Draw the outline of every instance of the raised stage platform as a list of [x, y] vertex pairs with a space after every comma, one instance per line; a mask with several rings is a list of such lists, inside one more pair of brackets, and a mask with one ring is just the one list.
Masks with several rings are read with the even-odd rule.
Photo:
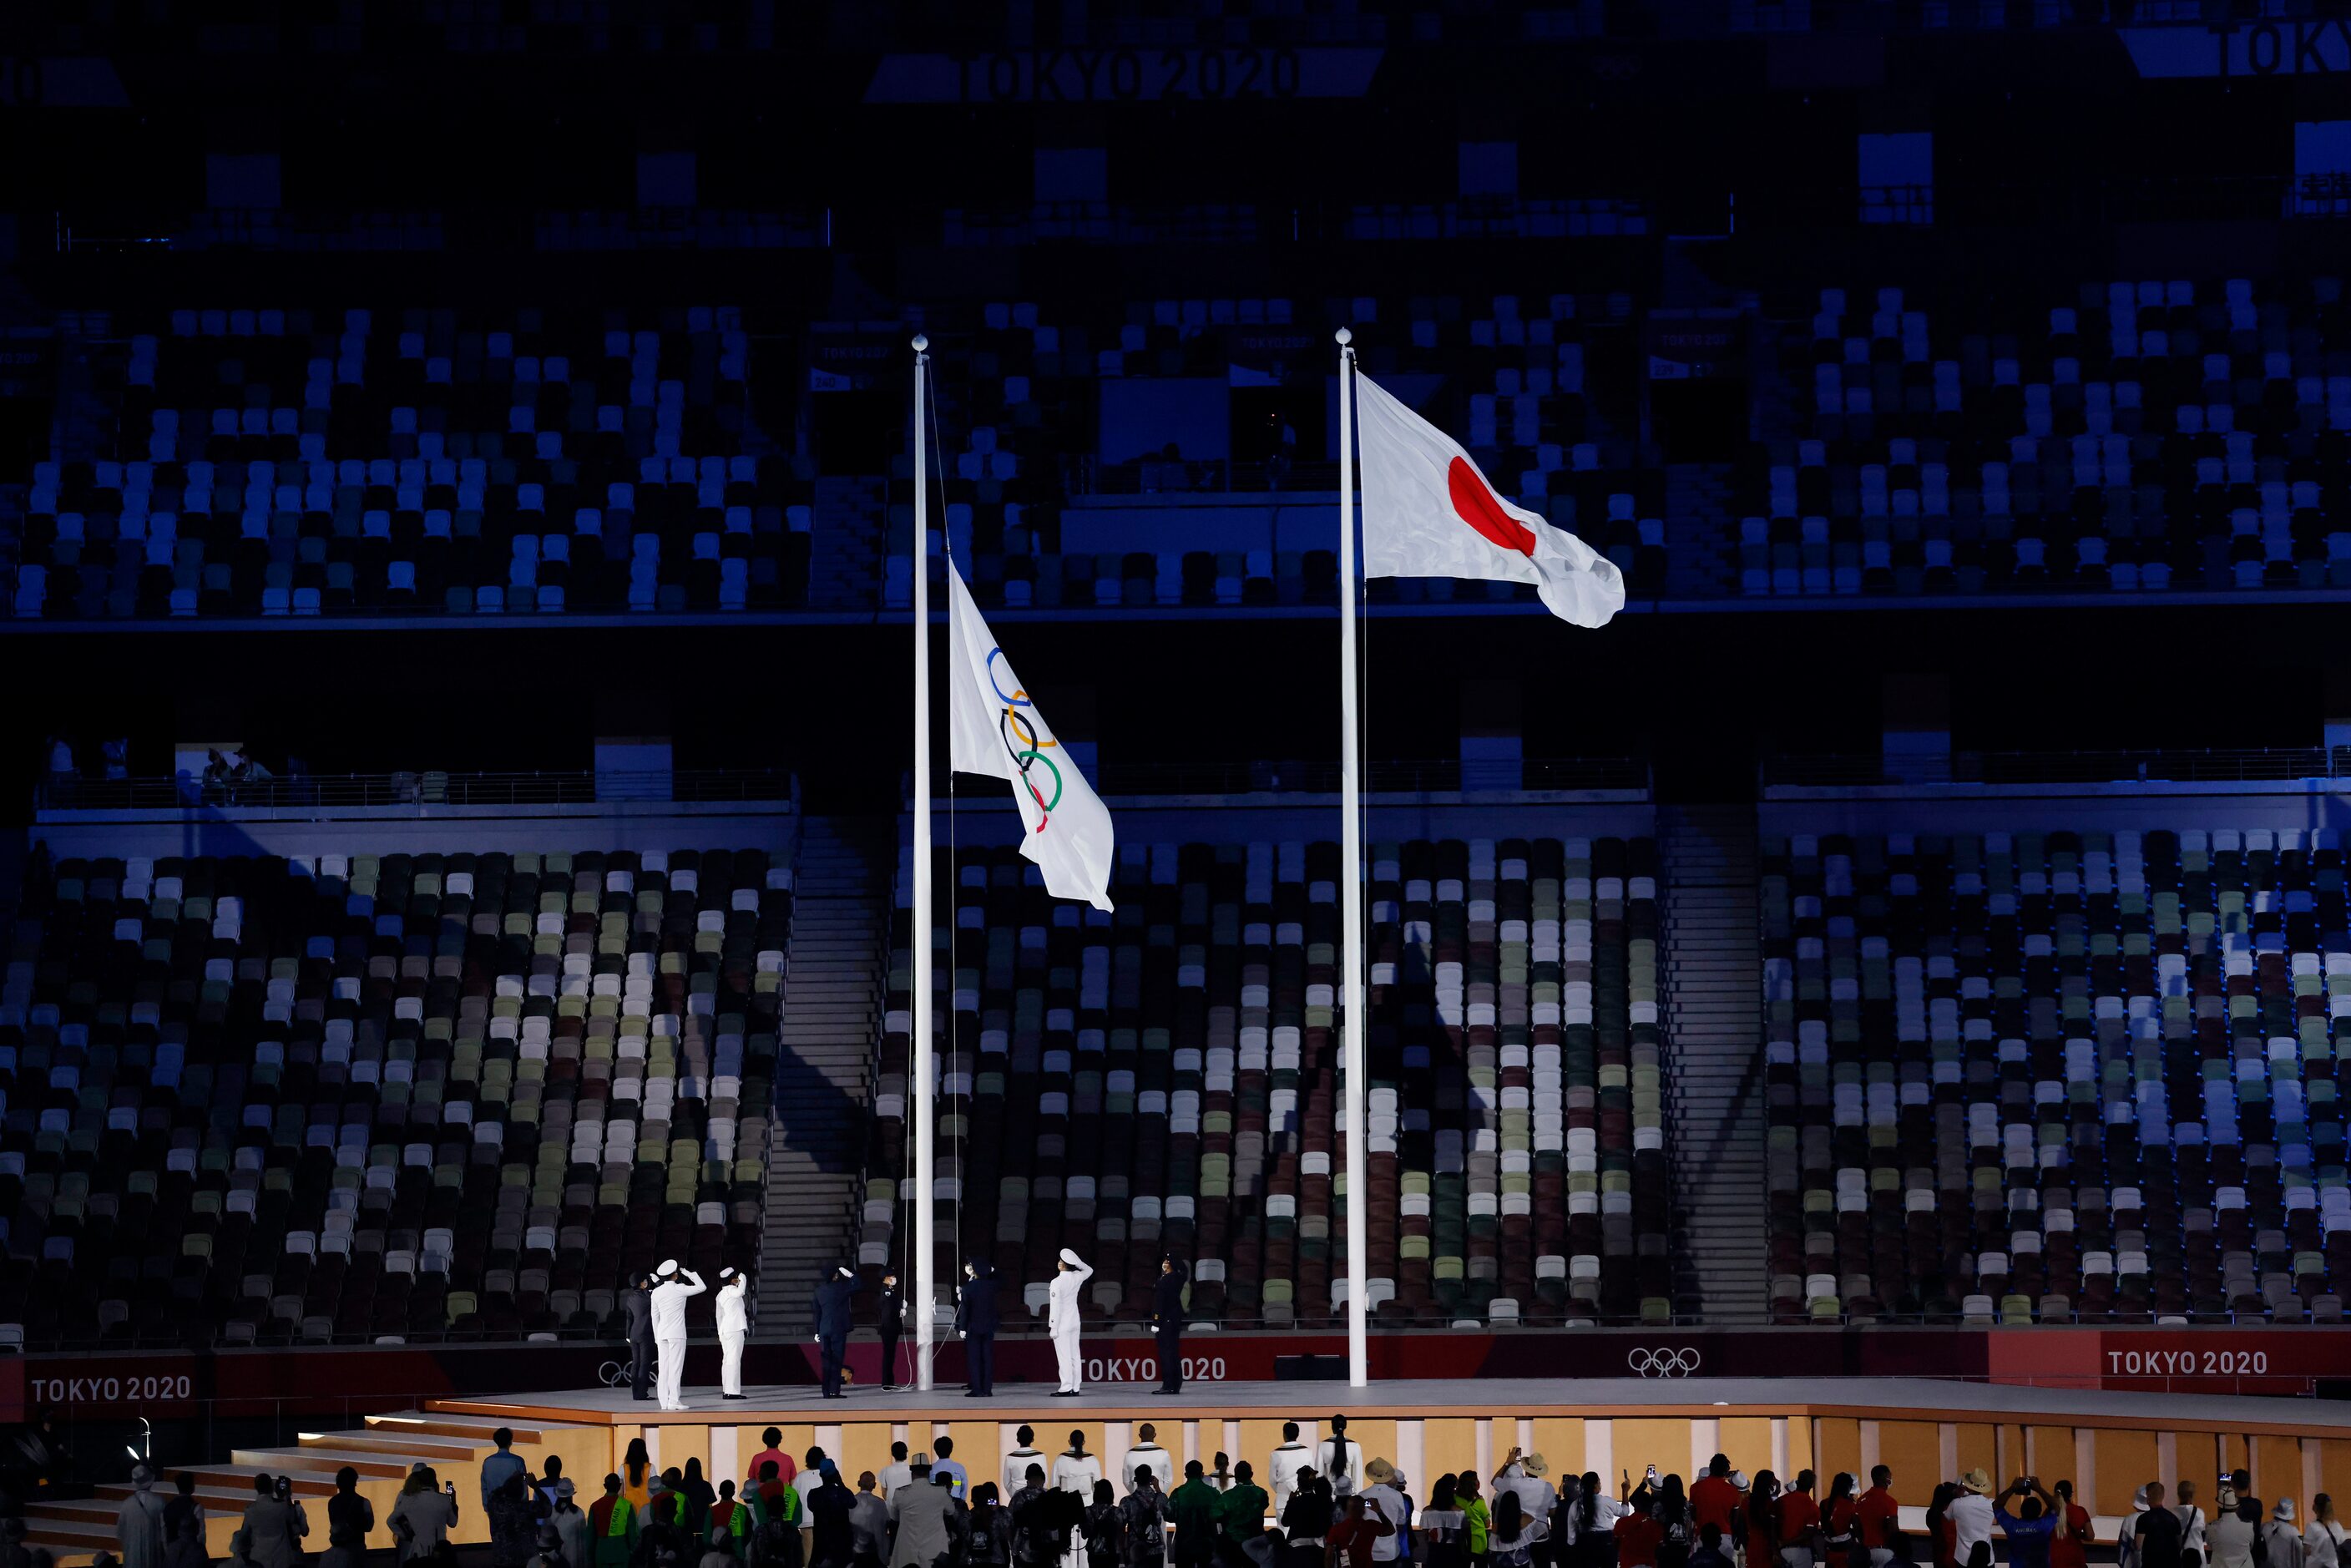
[[1169, 1398], [1132, 1385], [1109, 1385], [1070, 1400], [1052, 1397], [1049, 1385], [1003, 1385], [987, 1401], [948, 1386], [930, 1393], [860, 1391], [830, 1402], [804, 1385], [748, 1386], [740, 1404], [689, 1389], [689, 1410], [665, 1413], [617, 1389], [433, 1400], [430, 1407], [459, 1416], [608, 1428], [614, 1459], [640, 1435], [664, 1467], [696, 1455], [715, 1475], [737, 1474], [771, 1425], [794, 1454], [822, 1446], [849, 1478], [886, 1465], [892, 1441], [925, 1448], [944, 1432], [974, 1476], [991, 1476], [1019, 1424], [1034, 1426], [1039, 1448], [1053, 1452], [1076, 1427], [1113, 1471], [1145, 1421], [1178, 1459], [1249, 1458], [1261, 1474], [1285, 1420], [1296, 1420], [1309, 1442], [1325, 1435], [1330, 1416], [1343, 1412], [1366, 1455], [1386, 1457], [1416, 1480], [1465, 1469], [1489, 1475], [1512, 1446], [1543, 1453], [1554, 1474], [1658, 1468], [1692, 1476], [1719, 1450], [1747, 1472], [1895, 1469], [1896, 1494], [1921, 1503], [1936, 1481], [1980, 1466], [2002, 1479], [2026, 1472], [2073, 1479], [2094, 1512], [2109, 1520], [2127, 1511], [2132, 1490], [2147, 1480], [2208, 1479], [2239, 1464], [2251, 1468], [2262, 1495], [2351, 1494], [2351, 1406], [2286, 1397], [2130, 1393], [1912, 1378], [1755, 1379], [1677, 1377], [1555, 1380], [1385, 1381], [1358, 1392], [1339, 1382], [1204, 1383]]

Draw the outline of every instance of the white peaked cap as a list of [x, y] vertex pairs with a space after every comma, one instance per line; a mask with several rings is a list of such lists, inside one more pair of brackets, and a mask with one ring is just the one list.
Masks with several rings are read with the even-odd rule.
[[1071, 1249], [1063, 1248], [1059, 1254], [1061, 1260], [1074, 1267], [1081, 1265], [1081, 1260]]
[[663, 1260], [656, 1270], [657, 1277], [667, 1277], [678, 1273], [679, 1266], [674, 1259]]

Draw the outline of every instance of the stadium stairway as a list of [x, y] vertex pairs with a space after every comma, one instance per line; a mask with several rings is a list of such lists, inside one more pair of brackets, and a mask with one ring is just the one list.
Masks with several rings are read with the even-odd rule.
[[815, 482], [812, 548], [808, 603], [820, 609], [873, 609], [880, 603], [882, 544], [885, 537], [884, 482], [877, 478], [821, 475]]
[[1732, 564], [1737, 559], [1738, 522], [1732, 512], [1730, 472], [1728, 464], [1674, 464], [1667, 467], [1666, 520], [1671, 549], [1664, 591], [1672, 598], [1719, 597], [1736, 591]]
[[1694, 1258], [1710, 1260], [1692, 1282], [1706, 1322], [1718, 1325], [1762, 1322], [1767, 1310], [1764, 1098], [1757, 832], [1751, 806], [1661, 807], [1658, 852], [1667, 906], [1665, 918], [1669, 1071], [1678, 1218], [1676, 1249], [1677, 1281]]
[[806, 822], [799, 852], [791, 936], [788, 951], [775, 1114], [771, 1119], [755, 1333], [796, 1337], [806, 1330], [814, 1289], [826, 1270], [854, 1256], [865, 1131], [881, 1013], [895, 845], [887, 821], [812, 818]]
[[[159, 1456], [159, 1493], [171, 1496], [172, 1477], [184, 1469], [195, 1475], [197, 1500], [205, 1511], [208, 1554], [225, 1559], [259, 1475], [292, 1475], [294, 1494], [310, 1519], [311, 1542], [323, 1544], [326, 1531], [325, 1501], [333, 1493], [335, 1472], [347, 1463], [360, 1472], [360, 1490], [373, 1502], [380, 1535], [412, 1464], [422, 1460], [458, 1488], [459, 1521], [451, 1539], [463, 1545], [488, 1541], [487, 1524], [479, 1498], [479, 1465], [494, 1449], [490, 1434], [502, 1424], [499, 1418], [405, 1410], [367, 1416], [357, 1429], [301, 1433], [294, 1446], [234, 1449], [228, 1463], [185, 1466]], [[61, 1568], [89, 1562], [98, 1551], [116, 1551], [115, 1521], [130, 1485], [120, 1482], [99, 1485], [87, 1498], [28, 1504], [26, 1548], [47, 1548]], [[611, 1458], [610, 1427], [546, 1423], [529, 1427], [510, 1422], [516, 1451], [538, 1475], [547, 1453], [560, 1456], [566, 1475], [590, 1477], [602, 1473]]]

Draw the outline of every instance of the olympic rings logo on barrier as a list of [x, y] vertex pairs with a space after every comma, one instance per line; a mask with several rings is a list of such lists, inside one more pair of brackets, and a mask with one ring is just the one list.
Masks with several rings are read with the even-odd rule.
[[[1021, 781], [1046, 817], [1058, 807], [1064, 783], [1059, 768], [1043, 751], [1058, 747], [1058, 740], [1040, 736], [1034, 718], [1017, 710], [1026, 708], [1033, 716], [1034, 705], [1022, 687], [1006, 694], [995, 674], [995, 665], [1002, 656], [999, 648], [990, 648], [987, 662], [987, 671], [993, 693], [1003, 706], [999, 718], [999, 737], [1010, 758], [1020, 773]], [[1030, 776], [1032, 768], [1040, 764], [1049, 772], [1053, 788], [1049, 800]], [[1047, 824], [1040, 821], [1036, 831], [1042, 831]]]
[[630, 1381], [630, 1370], [621, 1363], [614, 1361], [606, 1361], [600, 1365], [597, 1375], [600, 1382], [606, 1387], [620, 1387]]
[[1694, 1347], [1684, 1346], [1657, 1349], [1636, 1347], [1627, 1354], [1627, 1367], [1640, 1377], [1671, 1377], [1690, 1375], [1698, 1370], [1701, 1360], [1700, 1353]]

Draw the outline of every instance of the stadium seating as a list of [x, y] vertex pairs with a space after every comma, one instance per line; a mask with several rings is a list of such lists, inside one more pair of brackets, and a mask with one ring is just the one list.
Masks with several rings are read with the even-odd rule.
[[632, 323], [617, 312], [584, 320], [527, 308], [485, 329], [445, 310], [179, 309], [132, 335], [120, 366], [112, 458], [38, 465], [31, 478], [7, 612], [21, 618], [272, 616], [425, 612], [472, 614], [770, 609], [802, 601], [807, 591], [812, 469], [772, 450], [750, 415], [747, 340], [734, 309], [699, 307]]
[[[942, 1280], [966, 1257], [987, 1257], [1037, 1305], [1059, 1248], [1074, 1247], [1098, 1269], [1087, 1310], [1105, 1321], [1135, 1321], [1164, 1252], [1196, 1261], [1192, 1316], [1208, 1322], [1324, 1324], [1344, 1310], [1344, 1159], [1339, 1108], [1337, 846], [1297, 843], [1123, 845], [1108, 915], [1050, 897], [1013, 851], [969, 852], [936, 883], [954, 890], [952, 924], [936, 927], [941, 1103], [937, 1150]], [[1646, 839], [1382, 843], [1372, 851], [1368, 1295], [1381, 1321], [1399, 1323], [1667, 1318], [1675, 1307], [1667, 1244], [1671, 1180], [1664, 1140], [1654, 846]], [[903, 1259], [898, 1200], [910, 1159], [905, 1125], [911, 1016], [907, 878], [903, 878], [860, 1254], [869, 1272]]]
[[[2351, 587], [2351, 363], [2339, 278], [2111, 281], [2059, 286], [2030, 302], [1934, 304], [1922, 287], [1822, 288], [1758, 327], [1774, 366], [1755, 392], [1756, 440], [1730, 470], [1725, 515], [1693, 488], [1669, 517], [1666, 470], [1637, 439], [1637, 389], [1611, 349], [1641, 318], [1630, 294], [1517, 294], [988, 302], [927, 311], [940, 391], [944, 526], [985, 606], [1021, 609], [1315, 604], [1332, 594], [1336, 563], [1321, 549], [1063, 549], [1064, 509], [1095, 493], [1326, 492], [1336, 480], [1320, 442], [1245, 459], [1099, 458], [1095, 412], [1103, 382], [1146, 378], [1230, 379], [1238, 390], [1320, 377], [1331, 325], [1353, 325], [1364, 370], [1426, 401], [1509, 496], [1591, 541], [1625, 570], [1634, 595], [1821, 596]], [[131, 333], [119, 368], [111, 458], [37, 465], [13, 554], [0, 549], [0, 613], [56, 619], [408, 612], [721, 612], [809, 605], [819, 457], [780, 454], [750, 414], [748, 341], [738, 311], [704, 307], [633, 320], [520, 308], [496, 323], [360, 309], [178, 309]], [[911, 559], [899, 545], [880, 574], [819, 586], [820, 606], [909, 603]], [[1404, 580], [1374, 584], [1375, 598], [1481, 604], [1531, 597], [1520, 585]], [[827, 527], [877, 535], [886, 517], [880, 504], [829, 514]], [[908, 525], [911, 456], [899, 456], [888, 523]]]
[[2259, 289], [2248, 279], [2093, 282], [2017, 314], [1931, 310], [1899, 288], [1821, 290], [1810, 333], [1784, 334], [1779, 374], [1792, 390], [1791, 436], [1768, 442], [1742, 473], [1739, 584], [1748, 596], [1964, 592], [2047, 588], [2126, 591], [2351, 586], [2351, 529], [2342, 523], [2351, 477], [2351, 365], [2340, 279], [2323, 277]]
[[[1252, 382], [1304, 356], [1320, 376], [1332, 324], [1352, 323], [1361, 336], [1364, 369], [1376, 376], [1441, 376], [1466, 387], [1458, 434], [1505, 494], [1599, 547], [1626, 570], [1636, 593], [1660, 591], [1667, 558], [1661, 476], [1630, 474], [1631, 447], [1594, 413], [1584, 391], [1583, 318], [1629, 312], [1628, 299], [1498, 296], [1331, 299], [1303, 309], [1288, 298], [1165, 298], [1128, 303], [1122, 319], [1047, 320], [1034, 303], [985, 305], [966, 350], [960, 340], [934, 354], [969, 413], [968, 429], [948, 432], [969, 447], [946, 458], [946, 538], [971, 565], [974, 594], [985, 606], [1044, 607], [1329, 603], [1336, 587], [1331, 550], [1132, 550], [1111, 556], [1061, 549], [1056, 488], [1164, 494], [1176, 502], [1189, 491], [1331, 491], [1336, 469], [1318, 450], [1260, 463], [1143, 457], [1103, 468], [1092, 452], [1092, 382], [1127, 378], [1204, 377]], [[1375, 584], [1375, 597], [1401, 601], [1532, 600], [1518, 585], [1409, 580]], [[911, 558], [892, 557], [883, 594], [893, 607], [911, 602]], [[1253, 349], [1252, 333], [1286, 345], [1276, 351]], [[911, 505], [896, 519], [910, 527]]]
[[22, 1323], [26, 1343], [168, 1343], [216, 1331], [230, 1343], [598, 1331], [625, 1275], [672, 1254], [710, 1268], [756, 1250], [792, 878], [759, 851], [658, 854], [473, 854], [63, 862], [27, 889], [0, 991], [1, 1319]]
[[2351, 934], [2339, 838], [2325, 830], [1790, 839], [1764, 845], [1771, 1296], [1782, 1320], [1912, 1316], [2012, 1322], [2220, 1316], [2338, 1320], [2351, 1270], [2351, 1189], [2335, 1076], [2351, 1013]]

